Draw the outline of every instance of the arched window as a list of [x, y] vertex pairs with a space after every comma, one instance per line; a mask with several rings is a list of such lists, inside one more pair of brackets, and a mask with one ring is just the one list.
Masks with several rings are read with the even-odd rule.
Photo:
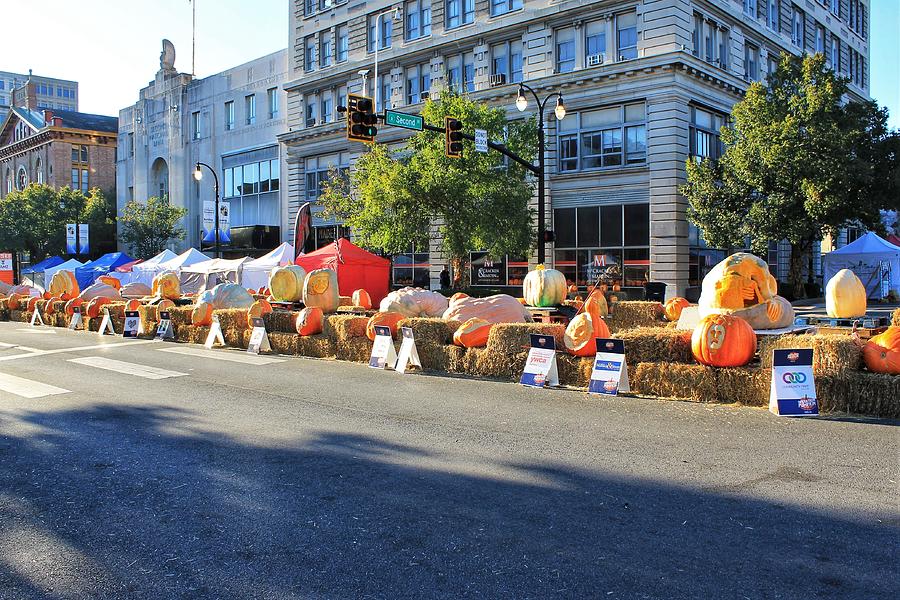
[[12, 192], [13, 188], [13, 184], [11, 171], [8, 167], [6, 170], [6, 178], [5, 176], [6, 184], [6, 192], [8, 193]]
[[42, 159], [38, 158], [35, 165], [36, 176], [36, 180], [38, 184], [44, 184], [43, 172]]
[[168, 166], [166, 162], [163, 158], [159, 157], [154, 162], [151, 169], [153, 184], [151, 188], [153, 194], [161, 198], [168, 197], [169, 191], [169, 175]]
[[28, 183], [28, 176], [27, 171], [23, 165], [18, 168], [16, 179], [16, 189], [20, 191], [24, 190]]

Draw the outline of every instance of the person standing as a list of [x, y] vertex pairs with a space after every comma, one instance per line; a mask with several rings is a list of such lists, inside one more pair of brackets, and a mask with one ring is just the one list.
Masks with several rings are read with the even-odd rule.
[[446, 265], [445, 265], [439, 275], [440, 285], [442, 289], [450, 289], [451, 280], [449, 271]]

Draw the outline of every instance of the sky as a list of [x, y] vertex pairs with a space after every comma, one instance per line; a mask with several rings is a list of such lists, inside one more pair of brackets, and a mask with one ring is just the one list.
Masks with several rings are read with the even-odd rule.
[[[185, 0], [41, 0], [39, 12], [43, 17], [26, 27], [5, 27], [0, 40], [0, 70], [27, 73], [30, 67], [35, 74], [79, 81], [81, 111], [117, 116], [119, 110], [137, 101], [139, 90], [151, 81], [159, 67], [162, 38], [170, 39], [176, 47], [176, 68], [183, 72], [191, 72], [191, 1]], [[196, 73], [198, 77], [208, 76], [288, 46], [288, 0], [194, 0], [197, 4]], [[900, 0], [872, 0], [871, 94], [878, 103], [889, 108], [891, 128], [900, 128]], [[34, 13], [35, 0], [0, 0], [6, 15]]]

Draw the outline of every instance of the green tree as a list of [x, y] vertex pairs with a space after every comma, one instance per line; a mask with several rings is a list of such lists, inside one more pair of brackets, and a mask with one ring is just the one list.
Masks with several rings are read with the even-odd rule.
[[16, 251], [28, 251], [34, 263], [48, 256], [65, 253], [65, 223], [90, 222], [90, 216], [84, 212], [89, 202], [103, 202], [103, 194], [98, 190], [92, 190], [90, 198], [86, 197], [79, 191], [74, 191], [67, 187], [57, 190], [47, 185], [39, 184], [31, 184], [21, 191], [13, 191], [0, 201], [0, 247]]
[[[451, 258], [457, 277], [468, 272], [463, 268], [470, 250], [485, 250], [493, 256], [526, 254], [534, 245], [533, 210], [528, 206], [533, 194], [533, 184], [527, 179], [525, 168], [511, 160], [508, 165], [498, 152], [476, 153], [471, 143], [466, 143], [462, 158], [452, 159], [445, 156], [444, 137], [437, 132], [423, 131], [411, 136], [401, 150], [391, 151], [383, 144], [375, 144], [357, 160], [348, 177], [340, 177], [335, 171], [324, 186], [321, 199], [326, 215], [337, 217], [353, 230], [362, 245], [391, 253], [404, 252], [413, 243], [426, 246], [433, 224], [439, 229], [445, 251]], [[503, 140], [508, 148], [528, 161], [534, 159], [537, 143], [536, 121], [532, 119], [508, 123], [503, 110], [479, 104], [462, 95], [445, 90], [437, 101], [428, 100], [421, 111], [426, 123], [444, 127], [444, 116], [454, 116], [463, 122], [465, 132], [471, 133], [475, 128], [486, 130], [490, 140]]]
[[178, 225], [178, 221], [184, 217], [188, 211], [184, 208], [172, 206], [167, 198], [151, 197], [144, 203], [132, 200], [126, 204], [118, 220], [122, 227], [121, 240], [130, 247], [135, 256], [149, 258], [161, 252], [171, 240], [180, 240], [185, 238], [185, 230]]
[[689, 201], [688, 218], [700, 228], [708, 245], [724, 248], [743, 247], [745, 238], [750, 238], [753, 251], [763, 255], [769, 241], [786, 239], [792, 244], [789, 279], [796, 297], [803, 297], [803, 267], [817, 239], [855, 221], [875, 230], [881, 227], [879, 209], [896, 205], [897, 156], [891, 149], [897, 144], [897, 134], [887, 131], [887, 112], [872, 102], [845, 102], [847, 83], [826, 66], [823, 55], [797, 57], [783, 54], [776, 71], [764, 83], [752, 83], [744, 99], [732, 108], [732, 123], [720, 130], [725, 152], [717, 161], [687, 162], [687, 184], [680, 189]]

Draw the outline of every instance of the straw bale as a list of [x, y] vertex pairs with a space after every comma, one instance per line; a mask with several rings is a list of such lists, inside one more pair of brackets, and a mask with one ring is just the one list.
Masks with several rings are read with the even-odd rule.
[[339, 307], [346, 306], [352, 306], [353, 304], [352, 300], [352, 296], [339, 296]]
[[[437, 348], [435, 352], [439, 352], [444, 356], [438, 361], [445, 366], [442, 370], [450, 373], [465, 373], [465, 358], [467, 349], [462, 347], [451, 345], [445, 345]], [[436, 368], [434, 370], [441, 370]]]
[[336, 353], [335, 342], [325, 334], [308, 336], [298, 336], [298, 354], [309, 357], [320, 358], [333, 358]]
[[243, 333], [249, 330], [247, 321], [248, 309], [216, 309], [213, 313], [218, 319], [227, 345], [232, 345], [239, 346], [243, 339]]
[[516, 353], [503, 354], [486, 349], [469, 349], [473, 350], [483, 350], [477, 353], [474, 362], [474, 374], [483, 377], [489, 377], [517, 381], [520, 377], [525, 364], [528, 352], [523, 349]]
[[366, 309], [365, 307], [354, 305], [348, 305], [344, 306], [338, 306], [336, 313], [364, 313], [368, 315], [371, 315], [378, 311], [371, 309]]
[[296, 318], [300, 311], [290, 311], [278, 309], [263, 316], [267, 332], [296, 333]]
[[275, 332], [270, 332], [268, 336], [273, 352], [286, 355], [295, 355], [299, 354], [299, 340], [301, 336], [295, 333]]
[[563, 337], [566, 328], [560, 324], [530, 323], [504, 323], [492, 325], [489, 335], [486, 350], [492, 353], [509, 356], [517, 354], [527, 350], [530, 345], [530, 334], [554, 335], [557, 349], [564, 348]]
[[150, 335], [156, 330], [158, 322], [158, 310], [156, 306], [148, 305], [141, 305], [138, 309], [138, 311], [143, 329], [146, 335]]
[[204, 345], [209, 334], [210, 328], [209, 326], [192, 326], [187, 327], [189, 332], [187, 342]]
[[900, 376], [862, 372], [846, 371], [837, 375], [829, 375], [815, 378], [820, 412], [843, 412], [895, 419], [900, 418]]
[[814, 352], [813, 357], [813, 367], [815, 376], [840, 374], [846, 371], [859, 371], [862, 366], [862, 350], [849, 335], [818, 335], [797, 335], [759, 336], [759, 352], [762, 368], [770, 369], [773, 361], [773, 350], [778, 349], [812, 348]]
[[895, 308], [892, 314], [892, 318], [891, 322], [893, 326], [900, 326], [900, 308]]
[[427, 345], [434, 346], [441, 346], [452, 343], [452, 337], [459, 323], [447, 321], [440, 318], [417, 317], [402, 319], [398, 324], [398, 330], [403, 327], [408, 327], [413, 330], [417, 347], [420, 350]]
[[475, 376], [481, 376], [477, 368], [477, 364], [480, 358], [487, 353], [487, 348], [467, 348], [460, 359], [459, 366], [463, 373]]
[[718, 401], [724, 403], [737, 403], [747, 406], [767, 406], [771, 381], [771, 370], [767, 369], [741, 367], [739, 368], [722, 368], [716, 369], [716, 373], [718, 388]]
[[564, 353], [557, 353], [557, 364], [559, 373], [560, 383], [565, 385], [582, 388], [587, 388], [589, 384], [594, 362], [594, 357], [577, 357]]
[[327, 324], [324, 328], [324, 333], [331, 335], [333, 331], [333, 340], [340, 342], [349, 341], [362, 338], [368, 343], [370, 342], [366, 336], [366, 328], [369, 318], [364, 316], [344, 315], [328, 315], [325, 320]]
[[30, 320], [30, 316], [27, 312], [20, 310], [16, 309], [10, 311], [10, 321], [26, 322]]
[[2, 297], [4, 298], [0, 298], [0, 311], [4, 311], [7, 312], [9, 311], [9, 307], [8, 305], [9, 301], [8, 297]]
[[644, 362], [694, 363], [694, 359], [691, 351], [690, 332], [684, 332], [662, 327], [642, 327], [619, 332], [614, 336], [624, 341], [627, 363], [633, 365]]
[[664, 317], [664, 309], [662, 303], [651, 301], [619, 301], [610, 303], [610, 313], [606, 320], [611, 332], [616, 332], [639, 327], [665, 327], [668, 323]]
[[355, 337], [338, 341], [336, 345], [336, 350], [335, 354], [337, 359], [355, 362], [368, 362], [371, 354], [372, 342], [364, 337]]
[[718, 402], [716, 373], [713, 368], [700, 365], [692, 365], [676, 363], [638, 363], [634, 369], [633, 374], [629, 372], [631, 388], [637, 394], [699, 402]]
[[171, 323], [176, 330], [179, 326], [191, 325], [191, 318], [194, 306], [177, 306], [169, 309]]

